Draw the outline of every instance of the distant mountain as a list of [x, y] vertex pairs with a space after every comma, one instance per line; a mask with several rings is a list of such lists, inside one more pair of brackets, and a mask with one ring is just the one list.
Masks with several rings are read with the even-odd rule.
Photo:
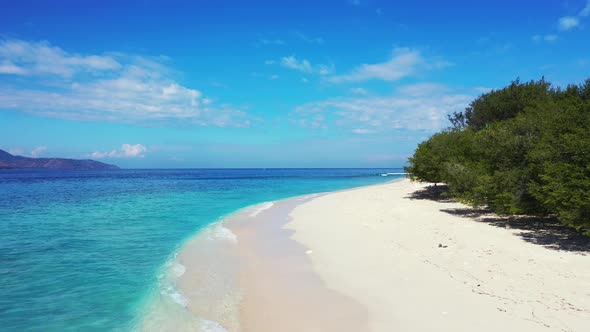
[[58, 158], [31, 158], [13, 155], [5, 151], [0, 149], [0, 169], [8, 169], [36, 168], [51, 169], [69, 169], [92, 170], [100, 170], [119, 169], [118, 166], [107, 164], [92, 160], [81, 160]]

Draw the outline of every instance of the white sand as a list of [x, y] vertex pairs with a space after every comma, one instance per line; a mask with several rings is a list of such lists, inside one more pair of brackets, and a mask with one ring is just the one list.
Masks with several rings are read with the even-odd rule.
[[556, 250], [524, 241], [517, 230], [501, 228], [441, 211], [445, 209], [466, 208], [458, 203], [441, 203], [428, 200], [409, 199], [411, 193], [425, 186], [403, 180], [396, 182], [325, 195], [298, 206], [291, 213], [293, 220], [284, 227], [294, 231], [293, 238], [305, 247], [313, 267], [328, 288], [349, 297], [367, 308], [370, 330], [376, 331], [590, 331], [590, 256], [574, 252]]

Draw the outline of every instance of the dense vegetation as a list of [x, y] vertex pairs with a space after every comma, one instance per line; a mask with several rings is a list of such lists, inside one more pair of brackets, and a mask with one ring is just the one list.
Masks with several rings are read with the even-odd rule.
[[487, 93], [474, 100], [464, 111], [455, 113], [449, 117], [452, 126], [420, 144], [411, 158], [406, 169], [413, 180], [446, 183], [454, 197], [476, 206], [487, 206], [498, 214], [521, 214], [555, 216], [564, 224], [590, 236], [590, 79], [579, 85], [570, 85], [565, 88], [553, 87], [548, 81], [542, 80], [523, 83], [517, 80], [505, 88]]

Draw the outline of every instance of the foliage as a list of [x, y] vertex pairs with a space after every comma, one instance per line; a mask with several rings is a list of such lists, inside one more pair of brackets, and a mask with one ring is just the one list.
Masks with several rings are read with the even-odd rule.
[[551, 84], [542, 79], [538, 81], [533, 81], [526, 83], [521, 83], [518, 79], [505, 88], [500, 90], [494, 90], [475, 99], [463, 113], [455, 113], [450, 119], [453, 124], [462, 124], [469, 127], [474, 130], [479, 130], [483, 129], [488, 125], [498, 121], [506, 120], [514, 117], [528, 107], [537, 103], [550, 100], [555, 91], [551, 89]]
[[579, 85], [570, 85], [564, 89], [552, 87], [549, 83], [542, 79], [525, 83], [516, 80], [506, 88], [492, 91], [479, 97], [463, 112], [457, 112], [450, 116], [451, 128], [436, 134], [418, 146], [406, 169], [414, 180], [432, 182], [445, 182], [455, 197], [475, 205], [486, 205], [498, 214], [519, 214], [554, 215], [564, 224], [590, 235], [590, 79]]

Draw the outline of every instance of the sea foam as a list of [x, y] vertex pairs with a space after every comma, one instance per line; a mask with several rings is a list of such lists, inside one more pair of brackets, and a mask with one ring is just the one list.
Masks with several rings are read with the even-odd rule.
[[223, 226], [222, 222], [218, 222], [209, 226], [202, 231], [206, 233], [207, 238], [210, 240], [223, 240], [235, 243], [237, 242], [237, 236], [229, 229]]
[[206, 320], [202, 319], [199, 327], [201, 332], [229, 332], [224, 328], [218, 323], [214, 321]]
[[176, 262], [177, 263], [174, 263], [171, 270], [175, 275], [176, 278], [180, 277], [186, 272], [186, 268], [185, 266], [181, 264]]
[[173, 286], [169, 286], [164, 290], [160, 290], [160, 294], [169, 298], [174, 302], [180, 305], [185, 308], [188, 307], [188, 299], [174, 287]]
[[172, 258], [164, 265], [165, 269], [164, 273], [158, 274], [158, 284], [160, 291], [160, 295], [168, 298], [175, 303], [180, 305], [185, 308], [188, 306], [188, 300], [175, 286], [177, 281], [186, 271], [186, 267], [180, 263], [177, 259], [178, 253], [175, 253]]
[[316, 194], [312, 194], [306, 195], [295, 199], [298, 201], [304, 201], [317, 197], [321, 195], [320, 193], [314, 193]]
[[249, 215], [250, 217], [254, 217], [256, 216], [263, 211], [271, 208], [274, 204], [273, 202], [264, 202], [266, 203], [259, 204], [252, 207]]

